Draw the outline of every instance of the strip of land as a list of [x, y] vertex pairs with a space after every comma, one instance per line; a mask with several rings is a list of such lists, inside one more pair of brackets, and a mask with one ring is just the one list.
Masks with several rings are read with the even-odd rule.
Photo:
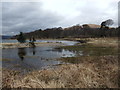
[[[81, 45], [81, 41], [82, 43], [83, 41], [82, 45], [84, 43], [89, 43], [96, 46], [96, 45], [99, 46], [107, 46], [105, 47], [109, 46], [114, 47], [118, 47], [118, 38], [64, 38], [64, 40], [78, 41]], [[30, 43], [22, 43], [24, 44], [18, 43], [1, 43], [0, 46], [2, 48], [19, 48], [26, 47], [30, 47], [29, 44]], [[66, 44], [59, 42], [35, 42], [35, 45], [38, 46], [43, 46], [41, 47], [46, 46], [63, 46]]]
[[[29, 43], [1, 43], [0, 47], [1, 45], [1, 48], [19, 48], [30, 47]], [[41, 47], [54, 46], [64, 46], [65, 44], [58, 42], [35, 42], [35, 44], [37, 47]]]

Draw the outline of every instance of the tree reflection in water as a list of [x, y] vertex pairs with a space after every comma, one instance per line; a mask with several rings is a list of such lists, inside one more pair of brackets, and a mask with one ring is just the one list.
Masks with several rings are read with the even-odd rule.
[[[26, 57], [27, 52], [26, 48], [18, 48], [18, 55], [21, 60], [24, 60], [25, 55]], [[35, 55], [36, 54], [35, 47], [31, 47], [30, 49], [32, 50], [32, 54]]]
[[36, 50], [35, 52], [35, 47], [32, 47], [33, 56], [34, 54], [35, 56]]
[[26, 53], [26, 49], [24, 48], [18, 48], [18, 55], [21, 60], [24, 60], [24, 56], [28, 53]]

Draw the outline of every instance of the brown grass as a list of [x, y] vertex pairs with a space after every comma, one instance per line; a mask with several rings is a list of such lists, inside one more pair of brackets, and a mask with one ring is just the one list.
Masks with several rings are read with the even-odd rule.
[[30, 88], [117, 88], [118, 86], [118, 80], [117, 82], [118, 76], [118, 67], [117, 56], [105, 56], [100, 57], [87, 57], [83, 59], [85, 60], [81, 60], [81, 63], [77, 64], [71, 64], [61, 65], [54, 69], [53, 68], [44, 70], [36, 71], [30, 73], [26, 75], [22, 76], [19, 74], [18, 73], [20, 72], [10, 71], [9, 71], [5, 69], [3, 71], [3, 85], [2, 85], [5, 89], [5, 87], [14, 88], [21, 88], [25, 87]]
[[[29, 44], [30, 43], [21, 43], [23, 44], [19, 43], [1, 43], [0, 45], [1, 47], [0, 48], [19, 48], [30, 47]], [[64, 44], [63, 43], [55, 42], [35, 42], [35, 45], [38, 46], [42, 47], [53, 46], [64, 46]]]
[[96, 45], [98, 46], [102, 46], [109, 47], [107, 46], [111, 47], [115, 47], [118, 48], [118, 38], [117, 37], [115, 38], [89, 38], [89, 42], [88, 43], [92, 44], [96, 46]]
[[105, 38], [63, 38], [66, 40], [79, 41], [80, 40], [87, 41], [87, 43], [97, 46], [95, 45], [100, 46], [109, 47], [107, 46], [112, 47], [118, 47], [118, 40], [119, 42], [118, 37], [107, 37]]

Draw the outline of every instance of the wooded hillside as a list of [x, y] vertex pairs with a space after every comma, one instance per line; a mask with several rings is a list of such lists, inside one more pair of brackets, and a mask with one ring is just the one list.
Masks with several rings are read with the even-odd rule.
[[[118, 34], [119, 28], [111, 28], [107, 27], [103, 28], [99, 28], [101, 27], [100, 25], [90, 24], [85, 24], [81, 26], [80, 25], [76, 25], [71, 27], [65, 28], [60, 27], [56, 28], [48, 28], [44, 30], [38, 29], [40, 30], [36, 30], [32, 32], [26, 33], [24, 33], [25, 37], [29, 39], [31, 36], [35, 37], [36, 39], [47, 38], [67, 38], [71, 37], [73, 38], [88, 37], [92, 37], [90, 38], [95, 37], [118, 37]], [[11, 38], [15, 38], [19, 35], [17, 35]]]

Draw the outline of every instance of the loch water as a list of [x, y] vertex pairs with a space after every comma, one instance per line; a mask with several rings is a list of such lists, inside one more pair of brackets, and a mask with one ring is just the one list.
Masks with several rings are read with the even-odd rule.
[[[75, 55], [75, 53], [68, 50], [60, 49], [55, 49], [55, 47], [48, 46], [46, 47], [37, 47], [31, 48], [33, 47], [19, 48], [12, 48], [2, 49], [2, 66], [3, 68], [7, 68], [12, 70], [25, 71], [38, 70], [54, 66], [61, 64], [64, 64], [64, 62], [58, 60], [59, 58], [64, 57], [74, 57]], [[37, 40], [37, 42], [60, 42], [65, 44], [66, 45], [73, 45], [77, 43], [77, 42], [72, 41], [58, 40], [45, 40], [47, 41], [41, 40]], [[7, 40], [2, 42], [7, 43], [7, 42], [11, 43], [15, 43], [17, 41], [15, 40], [9, 40], [11, 41]]]

